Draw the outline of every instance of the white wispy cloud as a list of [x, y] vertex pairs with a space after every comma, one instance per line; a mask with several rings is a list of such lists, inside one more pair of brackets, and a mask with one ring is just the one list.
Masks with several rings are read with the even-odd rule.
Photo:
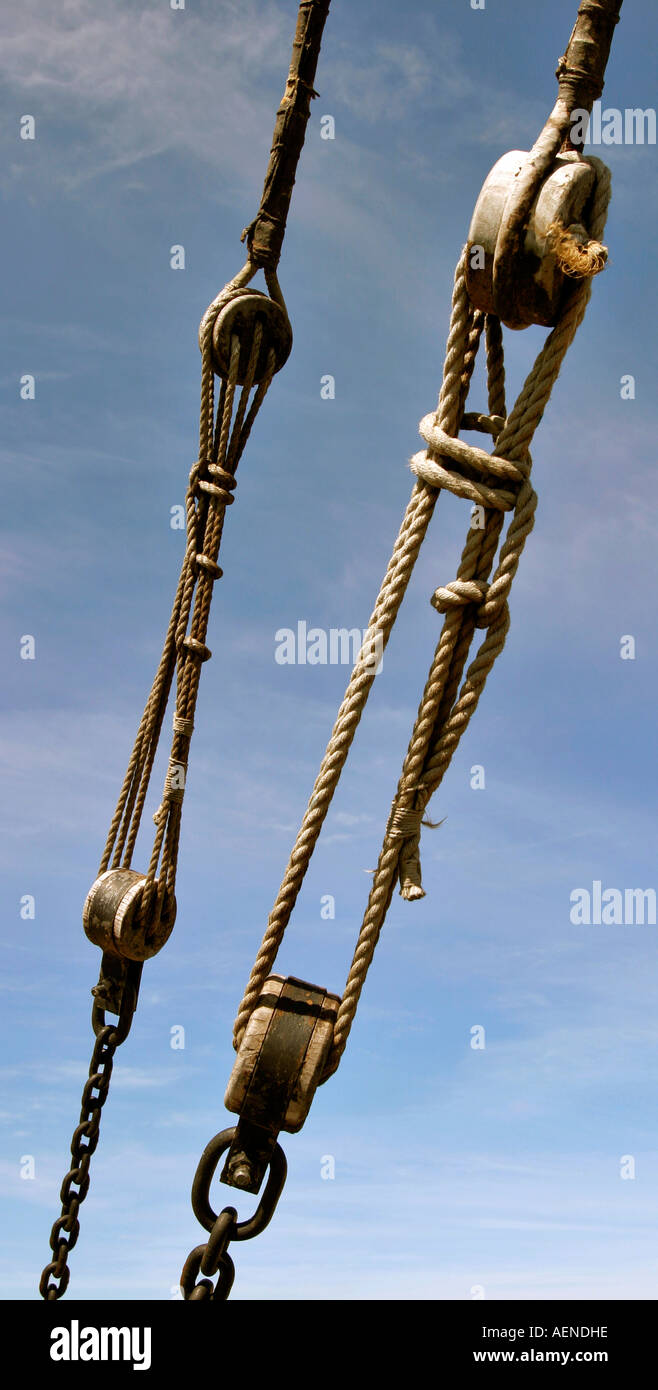
[[226, 0], [213, 9], [212, 20], [193, 10], [178, 13], [160, 4], [117, 3], [102, 9], [92, 0], [71, 0], [55, 8], [36, 0], [27, 0], [20, 10], [4, 11], [2, 75], [10, 90], [31, 98], [43, 143], [47, 145], [49, 123], [55, 118], [67, 127], [69, 159], [59, 166], [63, 182], [70, 187], [106, 172], [128, 167], [170, 149], [234, 171], [256, 167], [262, 141], [262, 118], [269, 105], [257, 79], [282, 72], [289, 40], [285, 15], [276, 3]]

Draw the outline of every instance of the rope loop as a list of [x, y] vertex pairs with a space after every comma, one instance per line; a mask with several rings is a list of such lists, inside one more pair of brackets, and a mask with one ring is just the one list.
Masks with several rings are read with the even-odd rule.
[[208, 494], [215, 505], [223, 505], [227, 506], [232, 505], [235, 500], [233, 494], [226, 489], [205, 480], [200, 480], [197, 485], [198, 488]]
[[[439, 426], [433, 413], [420, 420], [419, 432], [429, 447], [426, 453], [419, 452], [410, 459], [410, 467], [414, 473], [430, 486], [449, 490], [454, 494], [486, 507], [505, 512], [514, 509], [518, 489], [527, 476], [528, 466], [487, 451], [451, 435]], [[493, 486], [484, 478], [499, 477], [514, 486], [511, 487]], [[469, 469], [478, 476], [472, 478], [464, 471]], [[453, 468], [446, 467], [446, 458], [452, 461]], [[496, 428], [492, 419], [491, 428]]]

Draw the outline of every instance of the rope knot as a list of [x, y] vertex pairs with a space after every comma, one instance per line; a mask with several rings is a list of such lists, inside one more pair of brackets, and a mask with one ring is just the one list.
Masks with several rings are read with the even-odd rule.
[[[426, 484], [435, 488], [444, 488], [479, 505], [505, 512], [514, 508], [519, 487], [527, 478], [528, 464], [515, 462], [486, 451], [448, 434], [436, 423], [435, 415], [429, 414], [420, 421], [419, 431], [429, 450], [415, 454], [410, 461], [411, 470]], [[507, 486], [491, 486], [492, 475]], [[446, 458], [452, 462], [453, 468], [446, 467]]]
[[461, 580], [457, 579], [444, 586], [438, 587], [432, 596], [430, 602], [439, 613], [446, 613], [473, 603], [481, 603], [487, 594], [489, 586], [483, 581], [473, 580]]
[[494, 579], [490, 585], [486, 586], [486, 595], [478, 610], [476, 620], [476, 627], [482, 629], [494, 626], [500, 621], [509, 623], [509, 612], [508, 597], [513, 578], [512, 571], [504, 572]]
[[484, 581], [472, 580], [456, 580], [438, 588], [431, 597], [430, 602], [437, 612], [444, 614], [458, 611], [459, 609], [475, 603], [479, 604], [477, 612], [475, 626], [480, 629], [491, 627], [499, 621], [509, 621], [509, 612], [507, 600], [513, 577], [510, 573], [505, 573], [488, 585]]

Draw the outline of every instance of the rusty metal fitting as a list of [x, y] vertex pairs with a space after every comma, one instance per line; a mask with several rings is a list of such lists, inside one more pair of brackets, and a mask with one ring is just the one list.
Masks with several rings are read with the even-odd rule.
[[153, 909], [146, 921], [142, 921], [140, 909], [147, 876], [127, 868], [117, 868], [105, 871], [92, 885], [83, 906], [83, 925], [87, 937], [105, 952], [132, 961], [143, 961], [156, 955], [169, 938], [176, 919], [176, 901], [173, 893], [166, 894], [159, 917], [155, 911], [158, 899], [157, 882], [154, 886]]
[[593, 195], [596, 179], [595, 169], [576, 152], [563, 153], [557, 157], [536, 191], [518, 248], [509, 233], [521, 172], [526, 170], [529, 154], [512, 150], [500, 158], [489, 173], [476, 203], [469, 232], [467, 254], [467, 289], [475, 307], [498, 317], [509, 328], [520, 329], [533, 324], [551, 327], [556, 323], [568, 281], [558, 265], [552, 232], [557, 224], [567, 229], [575, 224], [587, 224], [587, 209]]
[[327, 991], [291, 977], [272, 975], [265, 982], [261, 995], [247, 1023], [225, 1095], [225, 1107], [241, 1116], [220, 1178], [225, 1183], [254, 1193], [258, 1191], [280, 1131], [297, 1132], [304, 1123], [333, 1042], [335, 1024], [340, 998]]
[[249, 287], [236, 288], [219, 310], [215, 319], [212, 336], [214, 370], [219, 377], [228, 378], [232, 335], [237, 334], [240, 340], [240, 351], [237, 381], [240, 386], [245, 382], [255, 328], [260, 322], [263, 332], [254, 377], [255, 383], [259, 383], [267, 371], [270, 349], [275, 351], [275, 373], [281, 369], [289, 357], [293, 338], [291, 325], [284, 307], [262, 292]]

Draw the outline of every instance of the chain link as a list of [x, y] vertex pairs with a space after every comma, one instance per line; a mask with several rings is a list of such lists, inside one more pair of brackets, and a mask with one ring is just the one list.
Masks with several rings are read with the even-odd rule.
[[[253, 1239], [264, 1230], [272, 1218], [286, 1179], [287, 1165], [283, 1149], [276, 1143], [270, 1161], [268, 1178], [256, 1211], [250, 1219], [238, 1221], [236, 1208], [226, 1207], [217, 1216], [210, 1203], [210, 1186], [221, 1157], [230, 1146], [236, 1133], [234, 1126], [217, 1134], [206, 1147], [199, 1162], [192, 1187], [192, 1204], [195, 1216], [210, 1235], [207, 1243], [195, 1247], [187, 1257], [181, 1274], [180, 1283], [185, 1301], [227, 1301], [234, 1281], [235, 1268], [228, 1251], [229, 1242]], [[212, 1278], [217, 1272], [219, 1276], [216, 1285], [212, 1285]], [[203, 1277], [196, 1282], [200, 1273]]]
[[101, 1029], [96, 1038], [89, 1069], [89, 1075], [83, 1090], [79, 1124], [73, 1134], [71, 1144], [72, 1164], [62, 1183], [60, 1194], [62, 1209], [51, 1230], [50, 1245], [54, 1257], [43, 1270], [39, 1286], [40, 1295], [49, 1302], [62, 1297], [68, 1286], [70, 1273], [67, 1262], [69, 1254], [77, 1242], [80, 1226], [78, 1218], [79, 1209], [89, 1190], [91, 1158], [98, 1144], [102, 1109], [107, 1098], [113, 1065], [114, 1054], [121, 1041], [118, 1029], [108, 1025]]

